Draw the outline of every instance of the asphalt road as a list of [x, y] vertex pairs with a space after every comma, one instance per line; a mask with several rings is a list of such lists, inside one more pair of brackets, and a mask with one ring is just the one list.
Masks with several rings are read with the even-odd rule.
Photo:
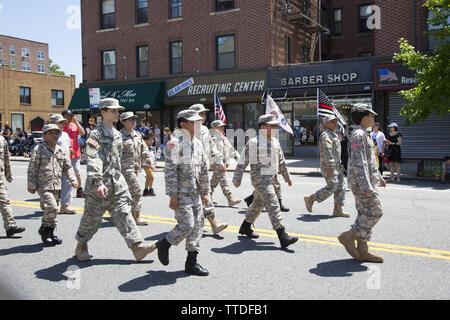
[[[79, 263], [74, 256], [75, 236], [84, 206], [83, 199], [74, 198], [73, 206], [79, 214], [59, 216], [56, 234], [64, 240], [62, 245], [44, 249], [37, 232], [42, 215], [37, 196], [26, 192], [26, 172], [28, 164], [23, 162], [12, 162], [14, 181], [8, 185], [8, 193], [12, 202], [14, 214], [19, 225], [26, 227], [27, 231], [13, 239], [6, 238], [4, 231], [0, 231], [0, 278], [1, 296], [31, 299], [226, 299], [259, 299], [278, 300], [303, 299], [450, 299], [450, 188], [437, 184], [411, 181], [388, 185], [387, 189], [379, 189], [385, 214], [375, 228], [370, 246], [375, 253], [383, 255], [386, 261], [382, 264], [362, 263], [353, 260], [336, 240], [339, 234], [349, 229], [356, 216], [353, 195], [348, 191], [345, 209], [351, 213], [351, 218], [331, 218], [333, 199], [315, 205], [312, 215], [305, 211], [303, 196], [323, 187], [324, 179], [315, 177], [293, 176], [293, 187], [282, 184], [284, 202], [292, 211], [282, 214], [287, 231], [300, 237], [299, 241], [287, 250], [281, 250], [276, 233], [272, 230], [268, 217], [263, 213], [256, 222], [254, 229], [261, 235], [259, 239], [251, 240], [237, 235], [247, 206], [243, 203], [234, 208], [225, 207], [226, 199], [218, 188], [214, 196], [220, 203], [216, 208], [217, 220], [229, 223], [229, 228], [216, 237], [206, 223], [198, 262], [210, 271], [209, 277], [189, 276], [183, 272], [186, 255], [184, 243], [170, 248], [170, 264], [166, 267], [159, 262], [155, 251], [140, 263], [136, 263], [132, 254], [110, 219], [106, 215], [100, 230], [89, 243], [89, 251], [94, 257], [91, 262]], [[158, 196], [144, 198], [143, 215], [151, 221], [150, 225], [138, 227], [147, 242], [158, 240], [175, 225], [173, 212], [168, 208], [168, 197], [164, 195], [164, 178], [162, 170], [157, 170], [154, 188]], [[235, 197], [245, 198], [252, 190], [248, 173], [239, 189], [232, 187]], [[230, 181], [233, 173], [227, 173]], [[143, 185], [144, 178], [141, 174], [140, 179]]]

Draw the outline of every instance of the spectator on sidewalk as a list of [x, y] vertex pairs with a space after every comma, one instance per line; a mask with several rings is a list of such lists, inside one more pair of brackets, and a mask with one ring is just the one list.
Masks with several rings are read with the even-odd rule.
[[155, 147], [153, 146], [154, 140], [154, 136], [152, 135], [146, 135], [143, 137], [144, 141], [149, 149], [151, 155], [151, 159], [152, 159], [150, 163], [144, 162], [143, 162], [142, 166], [145, 172], [146, 176], [145, 185], [144, 189], [143, 196], [154, 196], [156, 195], [152, 187], [153, 185], [154, 177], [154, 173], [156, 169], [156, 156]]
[[378, 151], [377, 156], [378, 160], [377, 162], [379, 165], [378, 169], [382, 176], [384, 169], [384, 164], [383, 160], [384, 156], [384, 146], [386, 139], [385, 135], [384, 134], [381, 130], [381, 125], [377, 122], [376, 122], [373, 127], [373, 132], [371, 133], [371, 137], [375, 142]]
[[78, 135], [84, 136], [85, 131], [81, 124], [78, 121], [75, 115], [69, 110], [64, 110], [62, 113], [63, 117], [67, 120], [64, 130], [69, 136], [71, 143], [70, 157], [75, 174], [77, 178], [78, 183], [78, 187], [76, 197], [79, 198], [84, 198], [85, 196], [83, 192], [81, 179], [80, 168], [81, 156], [81, 152], [78, 141]]
[[450, 182], [450, 156], [445, 156], [444, 159], [442, 166], [441, 181], [442, 183], [446, 182]]
[[390, 131], [387, 137], [386, 144], [388, 147], [388, 159], [391, 175], [390, 181], [394, 181], [394, 168], [397, 173], [397, 182], [401, 181], [400, 177], [401, 151], [402, 138], [402, 134], [398, 132], [398, 124], [394, 122], [389, 125], [388, 127]]
[[11, 135], [12, 131], [11, 133], [11, 128], [8, 123], [9, 122], [6, 122], [2, 132], [2, 136], [4, 137], [7, 142], [8, 143], [9, 143]]

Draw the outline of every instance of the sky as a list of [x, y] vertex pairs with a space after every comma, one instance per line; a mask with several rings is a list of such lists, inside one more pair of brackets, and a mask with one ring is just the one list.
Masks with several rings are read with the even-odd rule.
[[10, 36], [46, 43], [49, 45], [49, 57], [68, 75], [72, 74], [76, 76], [76, 85], [82, 82], [82, 62], [81, 37], [80, 0], [0, 0], [0, 34]]

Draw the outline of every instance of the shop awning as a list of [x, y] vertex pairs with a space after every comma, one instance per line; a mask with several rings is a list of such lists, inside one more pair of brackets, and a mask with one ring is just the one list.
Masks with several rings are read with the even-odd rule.
[[93, 111], [97, 113], [98, 109], [90, 109], [89, 92], [89, 88], [100, 88], [100, 98], [113, 98], [118, 99], [121, 106], [125, 107], [127, 111], [135, 111], [158, 110], [163, 109], [164, 91], [164, 82], [150, 82], [146, 83], [135, 83], [116, 85], [79, 88], [75, 90], [68, 108], [73, 112], [88, 112]]

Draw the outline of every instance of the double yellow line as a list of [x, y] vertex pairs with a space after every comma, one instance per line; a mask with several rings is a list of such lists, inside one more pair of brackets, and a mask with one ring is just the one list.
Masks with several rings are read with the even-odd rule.
[[[382, 243], [369, 242], [369, 246], [371, 250], [381, 251], [399, 254], [437, 259], [450, 260], [450, 251], [431, 249]], [[301, 234], [297, 233], [288, 233], [290, 235], [299, 237], [300, 241], [338, 246], [342, 246], [339, 242], [337, 238], [321, 236]], [[140, 215], [145, 218], [150, 222], [162, 224], [175, 225], [178, 223], [174, 218], [167, 218], [154, 216]], [[40, 209], [40, 204], [37, 202], [33, 202], [15, 201], [11, 200], [12, 206], [34, 208]], [[275, 231], [262, 229], [253, 229], [262, 236], [277, 238], [277, 235]], [[236, 233], [240, 230], [238, 226], [227, 226], [229, 227], [223, 231], [225, 232]], [[84, 214], [84, 209], [72, 207], [78, 214]], [[207, 229], [211, 229], [209, 224], [204, 226]], [[107, 217], [110, 215], [106, 214], [104, 215]]]

